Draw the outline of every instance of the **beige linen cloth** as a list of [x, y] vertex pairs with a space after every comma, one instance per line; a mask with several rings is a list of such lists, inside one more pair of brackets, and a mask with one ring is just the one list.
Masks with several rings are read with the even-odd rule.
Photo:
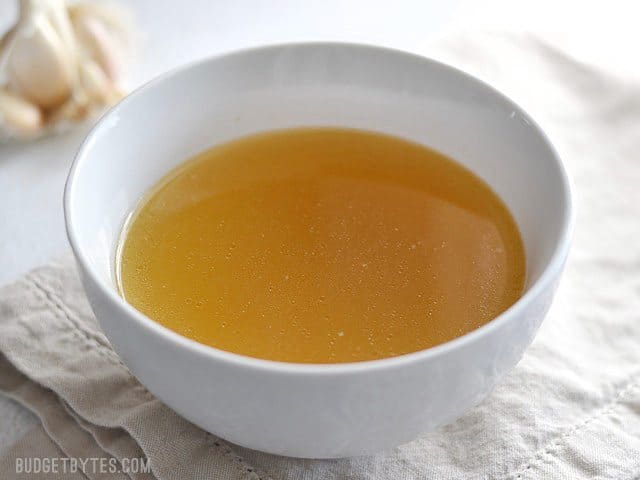
[[640, 476], [640, 84], [639, 71], [614, 71], [575, 56], [552, 42], [527, 33], [476, 32], [446, 37], [426, 52], [485, 78], [522, 104], [546, 129], [574, 177], [577, 214], [575, 242], [558, 296], [536, 339], [517, 366], [484, 402], [454, 423], [393, 450], [371, 457], [318, 461], [277, 457], [234, 446], [205, 432], [179, 417], [141, 386], [112, 351], [88, 307], [71, 260], [67, 258], [37, 270], [0, 291], [0, 391], [34, 411], [43, 425], [24, 436], [0, 461], [0, 478], [52, 478], [15, 474], [16, 457], [61, 457], [148, 458], [152, 474], [104, 474], [89, 469], [63, 478], [235, 479], [390, 479], [536, 479], [540, 478], [637, 480]]

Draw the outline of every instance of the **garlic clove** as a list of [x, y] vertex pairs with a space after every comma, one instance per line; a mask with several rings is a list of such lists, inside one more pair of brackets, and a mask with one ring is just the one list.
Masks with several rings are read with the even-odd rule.
[[69, 17], [67, 10], [67, 0], [19, 0], [20, 9], [18, 23], [24, 23], [39, 15], [43, 15], [48, 19], [52, 26], [59, 36], [66, 49], [70, 52], [74, 51], [76, 46], [73, 29]]
[[123, 47], [130, 44], [132, 39], [131, 36], [134, 29], [133, 24], [132, 12], [125, 7], [114, 3], [106, 2], [87, 1], [79, 3], [71, 3], [68, 7], [68, 13], [71, 19], [72, 23], [77, 19], [83, 16], [91, 17], [99, 21], [117, 40]]
[[115, 102], [119, 99], [111, 82], [104, 72], [97, 63], [86, 58], [80, 65], [80, 81], [87, 94], [95, 103], [108, 105]]
[[112, 82], [117, 81], [123, 69], [123, 61], [124, 55], [115, 36], [105, 25], [99, 18], [91, 15], [90, 10], [81, 14], [77, 14], [72, 17], [72, 22], [77, 39], [80, 45], [84, 50], [86, 55], [96, 60], [105, 73]]
[[6, 85], [8, 81], [5, 67], [7, 63], [10, 51], [10, 45], [17, 29], [14, 25], [14, 27], [8, 30], [0, 39], [0, 85]]
[[38, 131], [42, 123], [42, 113], [38, 107], [18, 96], [0, 88], [0, 127], [12, 132], [20, 136], [28, 136], [33, 134]]
[[88, 116], [91, 111], [90, 99], [84, 92], [78, 91], [63, 104], [57, 108], [48, 116], [47, 120], [48, 124], [58, 126], [66, 124], [79, 122]]
[[[75, 51], [76, 43], [73, 30], [67, 10], [67, 4], [66, 0], [46, 0], [46, 3], [50, 6], [46, 14], [53, 27], [60, 37], [63, 43], [69, 52]], [[22, 0], [26, 2], [30, 0]]]
[[70, 96], [73, 80], [74, 62], [61, 39], [47, 18], [43, 15], [35, 15], [30, 21], [28, 25], [23, 25], [14, 32], [7, 60], [7, 74], [9, 82], [12, 88], [37, 105], [49, 109], [61, 104]]

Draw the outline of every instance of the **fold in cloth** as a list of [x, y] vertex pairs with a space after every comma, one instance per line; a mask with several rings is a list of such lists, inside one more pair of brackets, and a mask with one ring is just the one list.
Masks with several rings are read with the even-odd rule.
[[158, 401], [129, 373], [104, 337], [85, 299], [70, 257], [41, 268], [0, 291], [0, 391], [35, 412], [42, 425], [29, 433], [0, 459], [0, 478], [30, 478], [16, 473], [16, 461], [30, 457], [104, 458], [124, 466], [124, 462], [135, 457], [149, 462], [151, 473], [120, 470], [108, 474], [89, 468], [60, 478], [100, 478], [167, 479], [198, 478], [233, 479], [411, 479], [434, 478], [510, 479], [569, 478], [636, 479], [640, 474], [640, 246], [640, 164], [635, 158], [640, 148], [640, 84], [629, 76], [614, 76], [602, 68], [573, 58], [562, 49], [533, 35], [474, 31], [444, 38], [426, 52], [488, 80], [524, 106], [546, 129], [575, 179], [578, 213], [574, 246], [558, 296], [537, 337], [522, 360], [486, 400], [457, 421], [408, 444], [375, 456], [333, 460], [306, 460], [278, 457], [237, 447], [195, 427]]

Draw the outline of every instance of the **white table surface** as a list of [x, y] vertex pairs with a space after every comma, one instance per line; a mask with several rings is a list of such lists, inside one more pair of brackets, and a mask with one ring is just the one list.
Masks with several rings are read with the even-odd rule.
[[[614, 61], [617, 53], [603, 47], [603, 28], [625, 24], [632, 25], [638, 15], [627, 15], [621, 5], [629, 6], [636, 2], [595, 2], [591, 5], [577, 1], [529, 0], [521, 2], [502, 0], [465, 1], [441, 0], [327, 0], [320, 2], [306, 2], [294, 0], [129, 0], [119, 0], [133, 7], [140, 32], [138, 54], [127, 83], [132, 88], [169, 69], [218, 52], [255, 45], [302, 40], [337, 40], [370, 43], [419, 52], [428, 41], [455, 21], [464, 24], [496, 23], [512, 27], [542, 25], [558, 34], [586, 33], [582, 38], [593, 38], [590, 49], [602, 47], [602, 58]], [[72, 132], [23, 145], [0, 146], [0, 284], [8, 282], [67, 248], [62, 211], [62, 194], [65, 178], [73, 157], [89, 127], [85, 126]], [[32, 427], [36, 420], [27, 410], [0, 396], [0, 452]], [[4, 31], [14, 18], [16, 0], [0, 0], [0, 31]], [[618, 32], [624, 32], [624, 28], [609, 28], [607, 38]], [[618, 52], [621, 64], [633, 58]], [[618, 12], [609, 24], [605, 21], [612, 11]], [[598, 25], [598, 35], [592, 35], [592, 25]]]

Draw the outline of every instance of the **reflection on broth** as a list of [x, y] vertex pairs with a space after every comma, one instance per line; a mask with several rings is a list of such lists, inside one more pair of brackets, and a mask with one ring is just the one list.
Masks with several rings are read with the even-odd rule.
[[270, 132], [243, 138], [208, 150], [167, 175], [142, 201], [126, 230], [117, 269], [120, 292], [130, 304], [164, 326], [204, 344], [232, 352], [265, 359], [305, 363], [331, 363], [370, 360], [409, 353], [448, 341], [483, 325], [514, 303], [522, 292], [525, 274], [525, 256], [517, 226], [504, 204], [482, 180], [447, 157], [419, 145], [398, 138], [359, 130], [328, 128], [305, 128]]

